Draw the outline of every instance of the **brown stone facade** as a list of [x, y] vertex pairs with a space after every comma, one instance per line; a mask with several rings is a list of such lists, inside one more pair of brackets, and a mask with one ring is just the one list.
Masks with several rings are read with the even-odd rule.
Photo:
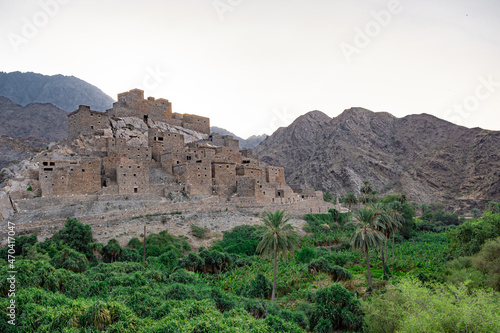
[[[319, 192], [301, 190], [300, 195], [285, 183], [284, 169], [280, 167], [260, 165], [259, 158], [249, 150], [240, 150], [238, 141], [231, 137], [209, 132], [210, 122], [208, 118], [193, 115], [172, 113], [171, 103], [164, 99], [144, 98], [144, 92], [138, 88], [118, 95], [118, 102], [114, 103], [113, 108], [104, 113], [93, 111], [84, 105], [69, 115], [69, 137], [75, 146], [85, 138], [84, 142], [94, 142], [94, 146], [87, 147], [81, 155], [56, 156], [46, 155], [39, 160], [40, 168], [38, 175], [42, 197], [66, 196], [71, 194], [124, 195], [153, 195], [166, 196], [172, 192], [182, 191], [192, 196], [213, 196], [225, 201], [246, 202], [251, 201], [266, 204], [285, 204], [322, 197]], [[124, 117], [135, 117], [146, 123], [147, 144], [132, 146], [128, 144], [130, 138], [116, 137], [111, 128], [110, 120], [116, 121]], [[168, 130], [161, 130], [156, 126], [151, 128], [152, 122], [161, 122], [208, 135], [202, 140], [186, 143], [183, 134]]]
[[88, 158], [82, 159], [78, 158], [72, 159], [44, 159], [40, 160], [40, 170], [39, 174], [40, 186], [42, 190], [42, 196], [50, 196], [78, 194], [92, 194], [98, 192], [101, 188], [101, 160], [96, 158]]

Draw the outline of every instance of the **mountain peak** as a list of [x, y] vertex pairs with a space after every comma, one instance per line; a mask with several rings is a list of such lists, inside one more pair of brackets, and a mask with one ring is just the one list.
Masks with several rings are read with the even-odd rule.
[[98, 88], [80, 79], [73, 76], [66, 76], [59, 74], [50, 76], [31, 72], [17, 72], [8, 73], [0, 72], [0, 96], [4, 96], [16, 103], [25, 106], [31, 103], [50, 103], [66, 111], [70, 112], [78, 109], [78, 105], [89, 105], [93, 110], [104, 111], [112, 106], [114, 100], [103, 92]]
[[398, 118], [386, 112], [375, 112], [354, 106], [328, 121], [326, 115], [318, 111], [314, 111], [297, 118], [290, 126], [281, 128], [254, 149], [263, 161], [284, 167], [288, 182], [301, 184], [323, 191], [329, 190], [339, 197], [350, 192], [358, 193], [363, 180], [369, 180], [381, 195], [404, 192], [412, 200], [429, 203], [437, 201], [469, 208], [479, 205], [488, 200], [500, 201], [500, 182], [494, 170], [500, 170], [500, 159], [496, 147], [500, 146], [500, 132], [481, 132], [456, 125], [427, 114], [415, 115]]

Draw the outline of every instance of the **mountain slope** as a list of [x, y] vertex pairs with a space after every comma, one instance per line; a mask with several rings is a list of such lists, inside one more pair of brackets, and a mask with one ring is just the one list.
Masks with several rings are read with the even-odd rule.
[[50, 103], [66, 111], [71, 112], [77, 109], [79, 105], [86, 105], [90, 106], [92, 110], [104, 111], [112, 106], [113, 99], [94, 86], [84, 81], [73, 76], [54, 75], [50, 76], [29, 72], [25, 73], [17, 72], [8, 73], [0, 72], [0, 96], [4, 96], [21, 105], [25, 106], [31, 103]]
[[0, 135], [15, 137], [33, 137], [49, 141], [59, 141], [67, 136], [67, 112], [51, 104], [32, 103], [24, 107], [16, 103], [5, 97], [0, 96], [0, 116], [2, 120], [2, 126], [0, 126]]
[[231, 132], [219, 127], [212, 126], [210, 129], [211, 132], [216, 133], [222, 135], [229, 135], [233, 136], [234, 139], [239, 140], [239, 145], [240, 149], [251, 149], [255, 148], [258, 144], [268, 137], [268, 136], [264, 134], [260, 135], [253, 135], [246, 139], [244, 139], [238, 136]]
[[404, 192], [413, 200], [424, 202], [442, 201], [449, 203], [456, 200], [465, 202], [500, 201], [500, 132], [461, 127], [427, 114], [415, 115], [399, 118], [383, 112], [374, 112], [360, 108], [350, 108], [333, 119], [318, 111], [310, 112], [298, 118], [288, 128], [281, 128], [254, 149], [263, 161], [285, 167], [287, 181], [291, 183], [302, 183], [319, 190], [331, 190], [339, 197], [349, 192], [358, 193], [363, 180], [370, 180], [374, 188], [380, 190], [381, 194]]

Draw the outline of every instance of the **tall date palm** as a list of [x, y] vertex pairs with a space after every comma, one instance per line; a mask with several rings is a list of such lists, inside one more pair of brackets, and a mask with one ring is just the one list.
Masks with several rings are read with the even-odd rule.
[[274, 256], [273, 275], [273, 285], [271, 301], [275, 301], [276, 289], [277, 263], [278, 255], [282, 253], [286, 255], [294, 251], [299, 246], [299, 237], [297, 233], [293, 231], [294, 227], [287, 223], [290, 219], [287, 215], [286, 217], [284, 210], [279, 210], [275, 212], [265, 212], [266, 216], [262, 218], [265, 228], [259, 233], [260, 241], [257, 247], [257, 252], [266, 256]]
[[362, 250], [365, 254], [367, 267], [368, 284], [371, 290], [373, 288], [371, 276], [369, 256], [369, 250], [373, 248], [381, 247], [385, 238], [384, 234], [377, 229], [378, 216], [374, 210], [370, 208], [366, 208], [360, 209], [356, 212], [356, 220], [355, 224], [357, 224], [358, 228], [353, 235], [351, 239], [351, 243], [354, 248]]

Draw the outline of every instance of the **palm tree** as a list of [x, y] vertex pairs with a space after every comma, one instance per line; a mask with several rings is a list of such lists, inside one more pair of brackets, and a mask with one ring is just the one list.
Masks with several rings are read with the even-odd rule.
[[361, 200], [362, 198], [362, 202], [366, 204], [366, 203], [370, 202], [370, 200], [369, 196], [372, 192], [373, 190], [369, 180], [365, 180], [363, 181], [363, 185], [360, 189], [360, 192], [363, 194]]
[[350, 192], [352, 193], [348, 193], [343, 199], [343, 203], [348, 205], [349, 211], [351, 211], [351, 208], [353, 204], [357, 204], [358, 201], [354, 193]]
[[265, 228], [259, 233], [260, 241], [257, 247], [257, 252], [265, 255], [274, 256], [273, 276], [272, 303], [275, 299], [276, 291], [277, 261], [278, 256], [281, 252], [285, 255], [294, 251], [299, 246], [299, 238], [297, 233], [293, 231], [294, 227], [286, 223], [291, 219], [287, 216], [285, 216], [285, 210], [279, 210], [273, 213], [271, 212], [265, 212], [266, 217], [262, 218]]
[[[392, 224], [390, 228], [390, 233], [392, 236], [392, 263], [394, 263], [395, 259], [395, 235], [398, 231], [402, 229], [404, 220], [404, 218], [400, 211], [401, 209], [401, 204], [398, 202], [394, 202], [390, 204], [389, 203], [390, 214], [392, 217]], [[387, 244], [386, 246], [386, 251], [387, 249]]]
[[387, 242], [391, 235], [393, 236], [393, 243], [392, 247], [393, 253], [393, 263], [394, 261], [394, 242], [395, 234], [402, 228], [401, 215], [396, 209], [400, 204], [398, 203], [386, 204], [377, 203], [372, 206], [378, 216], [377, 226], [377, 230], [381, 231], [385, 236], [383, 249], [382, 252], [383, 257], [382, 260], [384, 266], [383, 269], [385, 276], [385, 263], [387, 263], [387, 258], [388, 254], [387, 247]]
[[372, 283], [369, 258], [369, 249], [379, 247], [383, 244], [384, 236], [380, 231], [376, 230], [376, 228], [378, 217], [373, 209], [367, 208], [357, 210], [356, 216], [357, 220], [356, 224], [359, 224], [359, 227], [353, 235], [351, 239], [351, 243], [354, 248], [364, 251], [366, 258], [368, 280], [368, 284], [371, 290], [373, 288]]

